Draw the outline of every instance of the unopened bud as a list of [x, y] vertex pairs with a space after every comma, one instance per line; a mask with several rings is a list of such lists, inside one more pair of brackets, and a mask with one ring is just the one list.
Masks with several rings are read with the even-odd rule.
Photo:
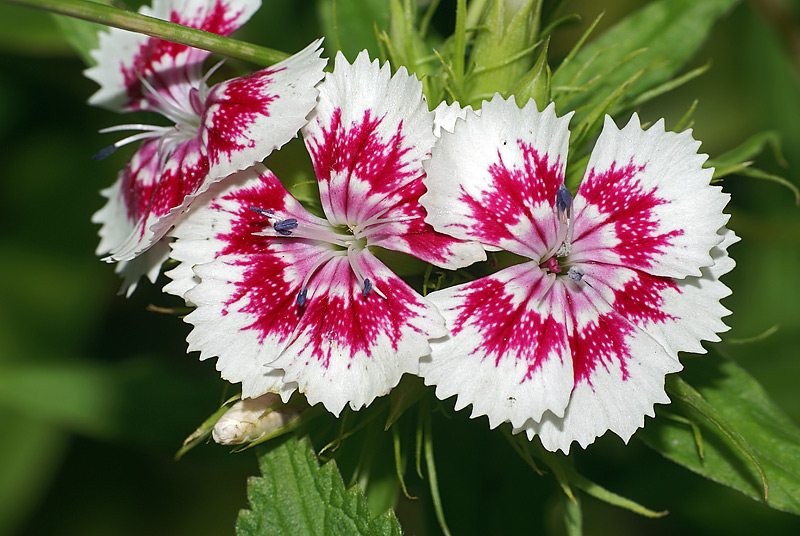
[[273, 393], [268, 393], [257, 398], [240, 400], [235, 404], [218, 420], [213, 429], [212, 436], [215, 442], [225, 445], [233, 445], [253, 442], [282, 427], [294, 419], [300, 414], [300, 410], [283, 406], [278, 395]]

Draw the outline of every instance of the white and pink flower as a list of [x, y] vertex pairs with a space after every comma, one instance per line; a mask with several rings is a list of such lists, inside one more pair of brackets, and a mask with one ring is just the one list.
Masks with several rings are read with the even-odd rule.
[[320, 402], [337, 416], [346, 404], [356, 410], [389, 391], [404, 373], [417, 373], [420, 358], [430, 352], [429, 339], [446, 335], [444, 321], [437, 309], [383, 264], [373, 252], [379, 248], [406, 253], [441, 267], [459, 268], [486, 257], [482, 247], [433, 231], [418, 200], [424, 191], [422, 161], [428, 157], [435, 141], [433, 113], [428, 111], [420, 83], [402, 68], [392, 77], [388, 63], [381, 68], [363, 52], [351, 66], [340, 53], [333, 71], [319, 87], [319, 102], [303, 132], [318, 182], [324, 218], [309, 213], [269, 170], [260, 165], [239, 173], [208, 191], [175, 229], [172, 257], [182, 263], [168, 275], [175, 280], [164, 290], [182, 296], [197, 307], [185, 320], [195, 326], [188, 338], [190, 350], [199, 350], [201, 359], [218, 357], [217, 366], [226, 380], [242, 383], [242, 397], [249, 398], [268, 392], [280, 393], [285, 400], [298, 388], [312, 405]]
[[456, 409], [472, 404], [472, 417], [488, 415], [490, 428], [509, 421], [515, 432], [525, 431], [530, 439], [538, 435], [546, 449], [568, 451], [573, 440], [585, 447], [609, 429], [626, 441], [653, 411], [653, 404], [670, 402], [664, 390], [664, 375], [681, 370], [678, 351], [704, 352], [700, 340], [719, 341], [717, 334], [728, 329], [720, 319], [730, 313], [718, 302], [731, 292], [718, 278], [734, 267], [726, 248], [739, 239], [724, 227], [729, 217], [722, 212], [730, 197], [709, 184], [713, 170], [701, 168], [707, 156], [697, 154], [699, 143], [688, 133], [666, 133], [662, 121], [643, 131], [636, 116], [620, 131], [608, 117], [574, 199], [564, 185], [571, 114], [558, 119], [552, 105], [540, 113], [532, 100], [521, 111], [513, 101], [496, 97], [477, 114], [470, 111], [451, 133], [444, 132], [425, 167], [427, 193], [420, 199], [428, 214], [426, 220], [437, 230], [459, 239], [483, 243], [487, 250], [504, 250], [528, 260], [468, 283], [437, 291], [427, 296], [444, 315], [450, 335], [433, 343], [432, 355], [420, 364], [420, 373], [441, 400], [456, 395]]
[[[143, 273], [154, 281], [169, 251], [167, 245], [159, 241], [178, 220], [191, 201], [216, 181], [258, 162], [296, 136], [316, 102], [317, 92], [314, 86], [322, 79], [325, 60], [320, 58], [319, 40], [294, 56], [269, 68], [208, 87], [207, 81], [213, 70], [203, 76], [202, 65], [210, 52], [116, 29], [100, 34], [100, 47], [91, 53], [97, 64], [84, 73], [101, 86], [88, 102], [122, 112], [147, 111], [156, 113], [167, 119], [169, 125], [125, 124], [104, 131], [134, 130], [139, 132], [116, 143], [100, 153], [103, 157], [124, 144], [144, 140], [114, 185], [102, 192], [109, 202], [92, 217], [94, 222], [102, 224], [98, 254], [108, 254], [107, 260], [120, 262], [117, 270], [126, 278], [123, 287], [130, 294]], [[260, 0], [154, 0], [153, 8], [143, 7], [140, 13], [226, 36], [241, 26], [260, 6]]]

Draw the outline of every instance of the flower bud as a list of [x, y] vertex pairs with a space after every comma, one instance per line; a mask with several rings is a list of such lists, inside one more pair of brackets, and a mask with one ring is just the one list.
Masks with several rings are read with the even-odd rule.
[[233, 445], [253, 442], [281, 428], [297, 417], [300, 413], [299, 409], [283, 406], [278, 395], [273, 393], [268, 393], [257, 398], [240, 400], [235, 404], [218, 420], [213, 429], [212, 436], [215, 442], [225, 445]]

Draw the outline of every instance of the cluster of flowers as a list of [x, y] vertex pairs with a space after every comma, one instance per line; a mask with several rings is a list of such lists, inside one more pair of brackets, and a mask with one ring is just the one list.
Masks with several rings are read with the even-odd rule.
[[[99, 253], [116, 262], [129, 294], [144, 273], [154, 280], [167, 256], [178, 262], [164, 291], [183, 297], [195, 309], [185, 319], [194, 326], [187, 342], [204, 359], [215, 357], [223, 378], [241, 384], [245, 399], [276, 392], [285, 400], [296, 390], [336, 415], [348, 404], [356, 411], [392, 389], [405, 373], [421, 375], [441, 399], [457, 396], [456, 409], [472, 404], [472, 417], [487, 415], [491, 428], [508, 421], [516, 432], [539, 436], [546, 449], [568, 451], [573, 440], [584, 447], [609, 429], [627, 441], [657, 403], [667, 403], [664, 375], [680, 370], [678, 351], [704, 352], [700, 340], [718, 340], [727, 310], [719, 303], [730, 291], [718, 279], [734, 267], [726, 248], [738, 239], [725, 227], [728, 196], [709, 184], [711, 172], [690, 133], [666, 133], [662, 120], [644, 131], [636, 115], [620, 130], [608, 117], [574, 198], [564, 184], [571, 114], [557, 118], [553, 104], [540, 113], [533, 100], [521, 108], [497, 95], [477, 112], [454, 103], [429, 111], [420, 82], [402, 67], [394, 74], [363, 53], [351, 64], [339, 53], [332, 72], [325, 74], [320, 41], [273, 67], [208, 87], [201, 68], [207, 52], [113, 29], [102, 37], [87, 75], [102, 86], [89, 102], [125, 111], [152, 110], [171, 120], [172, 126], [125, 125], [108, 130], [134, 129], [140, 131], [113, 146], [144, 140], [113, 186], [103, 192], [109, 201], [94, 217], [101, 224]], [[374, 255], [376, 248], [403, 252], [443, 269], [458, 269], [486, 259], [486, 251], [509, 251], [524, 260], [485, 277], [422, 296]], [[259, 0], [157, 0], [143, 13], [224, 35], [236, 30], [259, 6]], [[307, 211], [260, 161], [301, 131], [316, 174], [324, 219]]]

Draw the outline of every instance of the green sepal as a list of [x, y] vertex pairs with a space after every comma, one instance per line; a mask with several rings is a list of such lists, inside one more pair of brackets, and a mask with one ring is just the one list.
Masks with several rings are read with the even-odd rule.
[[539, 111], [543, 111], [550, 102], [551, 97], [550, 93], [551, 73], [547, 58], [550, 40], [548, 36], [533, 67], [528, 72], [513, 92], [515, 96], [517, 105], [522, 107], [532, 98], [536, 104]]
[[505, 0], [493, 0], [486, 11], [473, 42], [468, 73], [464, 86], [464, 103], [476, 106], [484, 99], [490, 99], [493, 94], [499, 92], [505, 99], [514, 92], [533, 65], [533, 53], [538, 32], [542, 0], [527, 0], [514, 13], [509, 13]]
[[202, 422], [184, 441], [181, 447], [175, 454], [175, 459], [178, 460], [184, 455], [201, 443], [206, 441], [210, 436], [215, 425], [234, 403], [240, 399], [240, 395], [235, 395], [223, 403], [219, 409], [218, 409]]
[[393, 512], [389, 510], [373, 519], [362, 490], [355, 485], [346, 490], [335, 461], [330, 461], [321, 467], [308, 438], [298, 440], [292, 436], [260, 454], [258, 460], [262, 476], [251, 478], [248, 482], [249, 509], [240, 511], [236, 524], [236, 535], [241, 536], [299, 536], [303, 535], [320, 536], [402, 536], [402, 530]]

